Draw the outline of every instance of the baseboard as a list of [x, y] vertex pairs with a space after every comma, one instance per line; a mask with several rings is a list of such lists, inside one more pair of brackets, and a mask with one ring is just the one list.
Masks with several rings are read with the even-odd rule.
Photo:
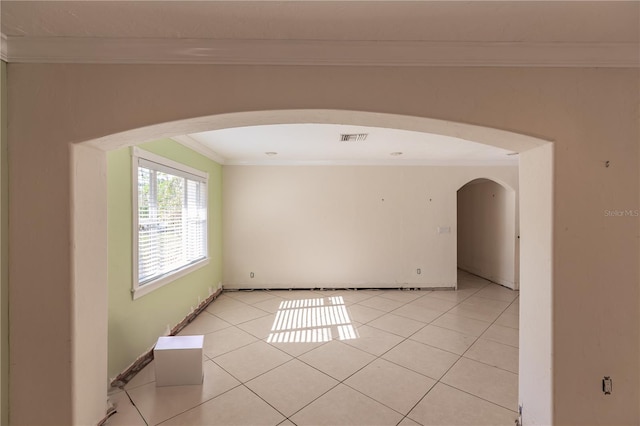
[[[151, 348], [140, 356], [126, 369], [112, 380], [110, 386], [116, 388], [122, 388], [139, 372], [153, 360], [153, 345]], [[222, 293], [222, 288], [219, 288], [217, 291], [209, 296], [203, 301], [187, 316], [170, 330], [169, 336], [173, 336], [177, 334], [196, 318], [202, 311]]]

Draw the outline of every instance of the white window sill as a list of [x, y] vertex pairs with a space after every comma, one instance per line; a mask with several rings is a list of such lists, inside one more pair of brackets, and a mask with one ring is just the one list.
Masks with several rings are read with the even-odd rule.
[[210, 258], [205, 258], [200, 261], [178, 270], [172, 273], [133, 289], [132, 293], [133, 301], [145, 295], [186, 275], [209, 264]]

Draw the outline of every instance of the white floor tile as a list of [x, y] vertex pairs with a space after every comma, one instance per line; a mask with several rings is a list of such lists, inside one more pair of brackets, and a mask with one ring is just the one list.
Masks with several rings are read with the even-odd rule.
[[214, 332], [232, 326], [229, 323], [213, 315], [206, 311], [204, 311], [182, 330], [177, 334], [181, 336], [190, 335], [202, 335]]
[[215, 312], [214, 315], [233, 325], [237, 325], [251, 320], [269, 315], [271, 315], [270, 313], [254, 307], [246, 305], [240, 309], [236, 308], [225, 309], [220, 311]]
[[424, 323], [390, 313], [382, 316], [369, 322], [367, 325], [404, 337], [408, 337], [426, 325]]
[[318, 426], [324, 425], [333, 426], [339, 425], [344, 426], [356, 426], [395, 425], [402, 419], [402, 415], [354, 390], [344, 385], [339, 385], [328, 392], [291, 417], [292, 421], [299, 426], [311, 425]]
[[263, 340], [267, 339], [272, 330], [276, 316], [275, 314], [271, 314], [266, 316], [249, 321], [238, 325], [237, 327], [247, 332], [257, 338]]
[[246, 386], [284, 415], [289, 416], [293, 414], [339, 383], [338, 381], [303, 363], [294, 359], [246, 383]]
[[338, 380], [343, 380], [357, 371], [373, 360], [375, 356], [338, 341], [332, 341], [300, 356], [299, 359], [304, 362]]
[[496, 324], [492, 324], [484, 333], [482, 336], [483, 339], [491, 340], [500, 343], [516, 347], [519, 347], [519, 330], [515, 328], [508, 327]]
[[269, 344], [278, 349], [294, 357], [298, 357], [301, 355], [319, 347], [327, 343], [325, 342], [320, 342], [316, 343], [310, 342], [292, 342], [288, 343], [276, 342], [270, 342]]
[[127, 391], [140, 411], [147, 423], [156, 424], [192, 408], [241, 384], [239, 382], [211, 361], [206, 361], [203, 366], [204, 374], [204, 380], [202, 385], [172, 386], [156, 387], [155, 382]]
[[255, 304], [267, 300], [276, 298], [277, 297], [268, 291], [256, 290], [253, 291], [235, 291], [225, 292], [225, 296], [226, 295], [233, 298], [248, 304], [254, 305]]
[[519, 329], [519, 317], [520, 316], [504, 312], [506, 313], [501, 314], [495, 322], [495, 324], [496, 324], [508, 327]]
[[412, 306], [417, 306], [430, 309], [436, 311], [441, 312], [445, 312], [454, 307], [459, 302], [450, 300], [445, 300], [441, 298], [431, 297], [428, 295], [412, 301], [408, 304]]
[[481, 338], [474, 343], [474, 344], [464, 355], [465, 358], [471, 359], [518, 374], [518, 348], [517, 348]]
[[124, 388], [128, 390], [150, 383], [155, 382], [155, 365], [153, 361], [151, 361], [126, 384]]
[[[518, 295], [480, 278], [460, 272], [460, 291], [342, 290], [333, 291], [263, 291], [224, 293], [180, 334], [205, 334], [204, 352], [208, 358], [205, 363], [205, 383], [201, 386], [156, 387], [153, 363], [145, 368], [124, 387], [144, 417], [124, 398], [119, 412], [106, 424], [155, 424], [161, 420], [169, 424], [200, 425], [359, 425], [381, 424], [411, 426], [419, 424], [513, 424], [517, 399], [518, 319]], [[329, 297], [338, 297], [345, 303], [350, 320], [356, 331], [356, 338], [323, 342], [266, 343], [281, 302], [319, 300], [329, 304]], [[127, 393], [115, 391], [110, 398], [123, 398]], [[339, 334], [332, 326], [332, 338]]]
[[283, 299], [279, 297], [274, 297], [272, 298], [255, 303], [252, 306], [254, 307], [270, 313], [276, 313], [281, 307], [283, 301], [289, 299]]
[[238, 379], [245, 382], [278, 366], [292, 359], [291, 356], [262, 341], [258, 341], [215, 358], [213, 358], [214, 362]]
[[406, 340], [382, 356], [382, 358], [437, 380], [441, 378], [450, 367], [458, 360], [459, 356], [452, 353], [448, 352], [410, 340]]
[[364, 300], [368, 299], [375, 296], [367, 292], [356, 290], [342, 290], [337, 293], [337, 295], [341, 295], [346, 304], [350, 304], [357, 303]]
[[109, 417], [104, 426], [146, 426], [145, 422], [136, 408], [131, 402], [126, 392], [122, 391], [109, 396], [109, 401], [113, 403], [117, 412]]
[[165, 422], [162, 426], [179, 425], [240, 426], [274, 426], [283, 422], [286, 418], [244, 386], [240, 386], [216, 398], [211, 400]]
[[467, 289], [463, 290], [454, 291], [440, 290], [435, 290], [426, 296], [427, 297], [445, 300], [458, 303], [463, 301], [470, 297], [479, 290], [477, 289]]
[[461, 358], [449, 371], [441, 380], [444, 383], [501, 406], [510, 410], [516, 410], [518, 398], [518, 376], [516, 374], [465, 358]]
[[428, 325], [410, 337], [410, 339], [441, 349], [461, 355], [472, 345], [477, 338], [473, 336], [468, 335], [433, 325]]
[[230, 297], [223, 293], [223, 294], [214, 300], [207, 306], [206, 311], [212, 314], [223, 310], [227, 310], [235, 308], [237, 309], [241, 309], [247, 306], [246, 304], [235, 299]]
[[408, 414], [408, 418], [412, 419], [425, 426], [429, 425], [440, 426], [450, 425], [461, 426], [465, 425], [474, 426], [510, 426], [514, 424], [516, 413], [446, 385], [438, 383], [414, 409]]
[[358, 339], [344, 340], [343, 343], [354, 347], [379, 357], [381, 355], [404, 340], [403, 337], [366, 325], [362, 325], [357, 328]]
[[376, 296], [371, 298], [364, 300], [358, 303], [358, 305], [365, 306], [371, 308], [377, 309], [385, 312], [389, 312], [405, 304], [407, 302], [400, 302], [396, 300], [392, 300], [381, 296]]
[[347, 306], [347, 311], [352, 321], [356, 321], [360, 323], [364, 324], [381, 316], [385, 314], [385, 312], [380, 310], [368, 307], [358, 304]]
[[519, 292], [494, 284], [492, 284], [478, 291], [475, 296], [504, 301], [511, 302], [518, 296]]
[[434, 325], [445, 328], [465, 334], [478, 337], [490, 326], [489, 322], [473, 319], [458, 315], [455, 315], [447, 313], [430, 323]]
[[430, 309], [425, 306], [421, 306], [416, 304], [407, 304], [397, 309], [392, 312], [393, 314], [401, 316], [425, 323], [429, 323], [431, 322], [443, 314], [443, 311]]
[[423, 296], [429, 293], [429, 291], [415, 290], [386, 290], [379, 296], [405, 303], [407, 303]]
[[258, 340], [257, 338], [246, 332], [236, 327], [230, 327], [219, 331], [205, 335], [203, 349], [204, 354], [209, 358], [213, 358], [241, 347], [249, 344]]
[[503, 310], [487, 306], [465, 304], [466, 301], [450, 309], [447, 313], [450, 314], [462, 316], [468, 318], [484, 321], [491, 323], [496, 320]]
[[407, 413], [428, 391], [434, 385], [436, 381], [415, 372], [382, 359], [378, 359], [373, 362], [346, 380], [345, 384], [391, 408], [402, 413]]
[[414, 421], [407, 417], [406, 417], [397, 425], [400, 426], [423, 426], [418, 423]]

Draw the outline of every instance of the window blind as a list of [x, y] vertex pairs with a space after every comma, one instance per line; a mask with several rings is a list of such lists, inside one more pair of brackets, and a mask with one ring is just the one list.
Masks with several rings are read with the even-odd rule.
[[206, 178], [138, 157], [137, 179], [138, 207], [138, 286], [142, 286], [195, 263], [207, 257], [207, 185]]

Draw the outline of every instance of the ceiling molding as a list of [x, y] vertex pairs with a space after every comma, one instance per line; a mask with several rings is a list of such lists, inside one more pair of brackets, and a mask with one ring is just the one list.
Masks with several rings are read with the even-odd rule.
[[8, 62], [29, 63], [57, 63], [184, 64], [300, 65], [398, 66], [493, 66], [538, 67], [640, 67], [640, 46], [636, 43], [539, 43], [517, 42], [437, 42], [415, 41], [334, 41], [312, 40], [238, 40], [187, 39], [52, 37], [9, 37], [2, 39], [3, 54]]
[[175, 136], [170, 138], [176, 142], [218, 163], [219, 164], [224, 165], [226, 162], [224, 158], [214, 151], [210, 149], [203, 144], [195, 140], [188, 135], [183, 135], [179, 136]]
[[8, 49], [7, 38], [5, 34], [4, 33], [0, 33], [0, 60], [4, 61], [8, 61]]
[[399, 159], [395, 160], [326, 160], [322, 161], [312, 160], [286, 160], [266, 159], [257, 161], [239, 161], [229, 160], [225, 162], [224, 166], [435, 166], [461, 166], [516, 167], [520, 164], [517, 159], [513, 160], [484, 160], [461, 159], [439, 160], [403, 160]]

